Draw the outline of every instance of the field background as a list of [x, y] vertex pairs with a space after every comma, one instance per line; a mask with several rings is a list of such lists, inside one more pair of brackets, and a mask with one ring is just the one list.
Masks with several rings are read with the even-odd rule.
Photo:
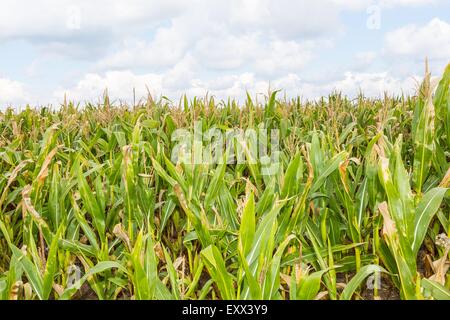
[[[106, 96], [103, 104], [78, 106], [66, 101], [58, 111], [29, 108], [17, 113], [10, 109], [0, 115], [0, 298], [8, 299], [449, 299], [450, 201], [448, 189], [450, 185], [450, 65], [439, 81], [432, 81], [428, 72], [414, 96], [388, 96], [372, 99], [361, 96], [352, 100], [336, 93], [313, 102], [281, 98], [273, 91], [262, 104], [254, 102], [250, 96], [242, 105], [232, 100], [220, 101], [209, 98], [182, 99], [175, 107], [165, 99], [155, 101], [151, 98], [135, 106], [113, 105]], [[170, 157], [173, 146], [171, 135], [178, 128], [192, 129], [194, 121], [201, 121], [203, 128], [254, 128], [279, 129], [281, 136], [281, 167], [274, 176], [262, 176], [260, 164], [218, 165], [190, 165], [171, 163]]]

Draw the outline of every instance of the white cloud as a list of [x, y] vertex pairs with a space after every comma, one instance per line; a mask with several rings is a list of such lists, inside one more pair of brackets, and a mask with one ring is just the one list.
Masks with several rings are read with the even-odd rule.
[[61, 41], [69, 39], [76, 40], [82, 37], [104, 37], [113, 34], [130, 34], [159, 26], [161, 22], [171, 20], [183, 15], [202, 16], [202, 24], [211, 29], [211, 21], [245, 30], [253, 29], [265, 30], [276, 33], [280, 37], [292, 37], [308, 34], [316, 35], [324, 32], [335, 31], [340, 22], [339, 15], [342, 10], [363, 9], [372, 4], [387, 6], [425, 5], [439, 2], [439, 0], [327, 0], [305, 1], [277, 0], [235, 0], [223, 1], [193, 0], [188, 2], [180, 0], [132, 0], [128, 1], [114, 0], [37, 0], [33, 1], [23, 0], [2, 0], [0, 15], [0, 39], [15, 38], [27, 38], [36, 41]]
[[444, 0], [332, 0], [330, 1], [342, 8], [353, 10], [364, 10], [373, 5], [377, 5], [381, 8], [390, 8], [412, 6], [422, 6], [427, 5], [436, 4]]
[[217, 70], [225, 70], [236, 69], [243, 66], [243, 64], [252, 63], [256, 55], [260, 54], [263, 45], [260, 38], [257, 34], [253, 34], [233, 35], [223, 31], [220, 36], [208, 35], [199, 40], [194, 46], [195, 55], [203, 63], [205, 67]]
[[[155, 0], [133, 0], [129, 1], [113, 0], [37, 0], [32, 2], [25, 0], [2, 0], [0, 14], [0, 40], [12, 40], [25, 39], [47, 53], [91, 60], [96, 57], [102, 58], [101, 65], [104, 69], [134, 67], [137, 61], [143, 65], [152, 65], [156, 63], [169, 64], [181, 56], [187, 48], [191, 48], [198, 42], [210, 38], [220, 40], [222, 36], [238, 40], [245, 40], [242, 35], [258, 33], [275, 40], [288, 41], [334, 35], [342, 30], [342, 24], [339, 17], [342, 10], [348, 9], [347, 5], [337, 4], [332, 0], [301, 1], [293, 2], [289, 0], [237, 0], [223, 1], [193, 0], [188, 2], [180, 0], [159, 1]], [[104, 56], [113, 48], [117, 51]], [[149, 42], [148, 35], [152, 35], [153, 40]], [[137, 49], [143, 53], [136, 54]], [[123, 43], [118, 48], [117, 43]]]
[[335, 91], [340, 92], [350, 97], [355, 97], [362, 91], [366, 97], [380, 97], [385, 93], [394, 95], [403, 93], [408, 94], [415, 93], [417, 81], [412, 77], [403, 79], [395, 77], [386, 72], [375, 73], [363, 72], [352, 72], [348, 71], [343, 74], [337, 79], [332, 81], [318, 82], [312, 82], [304, 81], [294, 74], [288, 75], [272, 83], [272, 88], [282, 88], [286, 93], [290, 97], [300, 96], [307, 99], [316, 99], [327, 95]]
[[172, 99], [177, 94], [189, 90], [195, 81], [195, 73], [191, 70], [195, 70], [195, 61], [188, 55], [164, 73], [152, 73], [136, 74], [129, 70], [113, 71], [108, 71], [103, 74], [95, 73], [88, 73], [71, 88], [59, 88], [52, 94], [56, 101], [61, 101], [66, 94], [68, 99], [73, 99], [79, 101], [96, 101], [106, 88], [112, 100], [121, 100], [130, 102], [133, 98], [133, 90], [135, 90], [136, 98], [140, 99], [147, 96], [148, 91], [154, 96], [158, 96], [162, 94], [172, 94]]
[[[182, 39], [174, 39], [162, 29], [155, 40], [151, 42], [147, 42], [142, 40], [126, 41], [121, 45], [121, 49], [101, 59], [98, 63], [98, 67], [101, 69], [112, 69], [110, 68], [120, 69], [136, 67], [151, 67], [160, 69], [175, 64], [185, 53], [185, 41]], [[158, 36], [162, 33], [166, 34], [163, 36]]]
[[401, 6], [419, 6], [435, 4], [436, 4], [443, 1], [441, 0], [379, 0], [379, 4], [382, 6], [390, 8]]
[[332, 3], [342, 8], [353, 10], [358, 10], [365, 9], [369, 6], [373, 4], [374, 0], [331, 0]]
[[150, 32], [159, 26], [163, 22], [180, 14], [184, 8], [188, 6], [187, 2], [174, 0], [170, 0], [162, 2], [157, 0], [133, 0], [129, 1], [111, 0], [81, 0], [77, 1], [71, 0], [37, 0], [33, 1], [21, 0], [2, 0], [0, 12], [0, 41], [23, 39], [33, 44], [45, 54], [61, 55], [65, 57], [74, 57], [88, 60], [93, 58], [102, 56], [118, 39], [122, 39], [138, 33]]
[[65, 95], [70, 99], [81, 101], [95, 101], [99, 98], [101, 93], [107, 89], [110, 96], [113, 100], [133, 101], [133, 89], [135, 89], [137, 98], [146, 96], [146, 86], [153, 89], [149, 92], [151, 92], [153, 95], [162, 91], [162, 77], [155, 74], [136, 75], [129, 71], [112, 71], [107, 73], [103, 76], [95, 73], [90, 73], [86, 75], [77, 83], [75, 87], [68, 89], [59, 89], [54, 92], [54, 97], [61, 102]]
[[355, 56], [357, 63], [360, 64], [369, 65], [374, 62], [378, 55], [377, 56], [377, 52], [373, 51], [363, 51], [361, 52], [357, 52]]
[[330, 4], [330, 0], [319, 0], [325, 9], [320, 10], [318, 5], [311, 2], [294, 3], [282, 3], [272, 0], [252, 1], [222, 1], [214, 4], [200, 0], [196, 0], [184, 13], [170, 19], [169, 23], [156, 28], [152, 39], [128, 38], [120, 43], [116, 50], [99, 60], [96, 65], [96, 71], [121, 70], [136, 70], [143, 67], [146, 72], [164, 73], [188, 56], [192, 60], [190, 72], [194, 74], [220, 73], [232, 71], [236, 74], [251, 72], [269, 79], [273, 79], [289, 73], [299, 72], [314, 59], [316, 50], [329, 48], [332, 42], [329, 35], [339, 29], [338, 7]]
[[116, 71], [106, 72], [104, 76], [97, 74], [88, 74], [72, 88], [55, 92], [55, 98], [61, 100], [66, 93], [68, 98], [78, 101], [90, 100], [94, 102], [107, 87], [110, 97], [114, 100], [126, 101], [131, 102], [133, 98], [133, 88], [136, 88], [136, 99], [144, 98], [147, 94], [147, 86], [153, 96], [165, 95], [176, 102], [185, 92], [188, 96], [196, 96], [213, 95], [219, 99], [236, 98], [241, 101], [245, 99], [247, 91], [254, 95], [267, 93], [269, 88], [274, 89], [282, 89], [288, 97], [302, 96], [307, 99], [315, 99], [335, 91], [339, 91], [351, 97], [356, 97], [361, 90], [368, 97], [379, 97], [385, 93], [392, 94], [411, 94], [415, 92], [418, 82], [417, 78], [409, 77], [404, 79], [392, 76], [387, 72], [374, 73], [354, 72], [346, 72], [337, 79], [329, 82], [311, 82], [303, 80], [296, 74], [290, 73], [275, 79], [270, 82], [262, 80], [253, 73], [249, 72], [232, 75], [214, 77], [208, 80], [202, 80], [191, 75], [183, 77], [185, 65], [190, 61], [180, 66], [176, 66], [167, 73], [163, 74], [135, 74], [130, 71]]
[[367, 72], [369, 70], [373, 70], [373, 66], [375, 66], [378, 61], [380, 56], [378, 52], [368, 50], [370, 51], [361, 51], [357, 52], [354, 54], [354, 58], [351, 65], [351, 70], [356, 71], [363, 72], [363, 71]]
[[33, 1], [21, 0], [2, 0], [2, 9], [0, 13], [0, 38], [27, 38], [34, 37], [41, 40], [71, 38], [90, 35], [88, 33], [97, 33], [120, 32], [124, 29], [128, 31], [134, 27], [144, 25], [154, 26], [154, 22], [159, 22], [167, 18], [179, 14], [188, 4], [183, 1], [168, 0], [163, 2], [156, 0], [133, 0], [125, 2], [118, 0], [98, 0], [94, 1], [86, 0], [37, 0]]
[[419, 60], [423, 60], [426, 56], [432, 59], [448, 59], [450, 56], [450, 24], [437, 18], [434, 18], [427, 24], [423, 26], [418, 26], [414, 24], [408, 25], [387, 33], [385, 37], [385, 52], [390, 55], [408, 57]]
[[315, 36], [330, 32], [334, 33], [340, 26], [339, 16], [341, 8], [331, 0], [302, 1], [280, 0], [232, 0], [230, 22], [239, 29], [247, 31], [256, 29], [269, 32], [283, 39], [294, 39], [300, 36]]
[[0, 78], [0, 110], [6, 107], [11, 106], [17, 106], [26, 103], [30, 101], [30, 95], [26, 90], [24, 85], [20, 82], [5, 78]]
[[199, 67], [198, 68], [198, 63], [189, 53], [186, 56], [166, 72], [161, 75], [162, 79], [162, 85], [164, 90], [168, 90], [173, 91], [178, 90], [182, 90], [190, 87], [192, 82], [198, 75], [196, 71]]
[[[148, 85], [153, 95], [164, 94], [176, 99], [183, 93], [204, 95], [208, 91], [220, 97], [232, 96], [245, 98], [245, 90], [266, 93], [270, 82], [272, 88], [284, 88], [289, 95], [301, 94], [309, 98], [326, 94], [335, 89], [353, 95], [361, 88], [369, 95], [389, 90], [397, 92], [411, 87], [407, 77], [411, 72], [411, 61], [422, 61], [424, 57], [443, 60], [450, 56], [450, 25], [443, 20], [435, 19], [423, 26], [409, 25], [390, 32], [384, 38], [384, 50], [374, 51], [373, 43], [361, 41], [337, 46], [338, 41], [348, 39], [354, 34], [383, 39], [380, 32], [365, 33], [364, 20], [367, 8], [375, 4], [386, 10], [396, 7], [428, 5], [442, 1], [436, 0], [324, 0], [306, 1], [276, 0], [193, 0], [188, 2], [180, 0], [159, 1], [155, 0], [97, 0], [38, 0], [31, 2], [23, 0], [3, 0], [0, 13], [0, 41], [21, 40], [40, 49], [33, 52], [22, 78], [27, 75], [30, 86], [37, 78], [40, 58], [53, 59], [53, 53], [63, 56], [59, 65], [51, 69], [59, 78], [52, 81], [70, 83], [53, 91], [55, 99], [62, 99], [66, 91], [69, 97], [80, 101], [97, 99], [107, 86], [113, 99], [131, 100], [134, 86], [137, 96], [146, 96]], [[63, 74], [70, 63], [80, 67], [76, 74]], [[344, 25], [343, 14], [351, 10], [350, 24]], [[394, 77], [393, 57], [399, 57], [394, 68], [405, 70]], [[23, 88], [22, 84], [9, 81], [8, 87]], [[372, 72], [381, 65], [391, 72]], [[26, 93], [22, 93], [8, 98], [13, 102]], [[86, 60], [82, 62], [73, 62], [72, 58]], [[37, 85], [33, 92], [40, 91]]]
[[398, 94], [402, 92], [408, 93], [412, 93], [415, 91], [417, 82], [412, 77], [404, 79], [400, 79], [392, 76], [387, 72], [375, 73], [358, 73], [346, 72], [343, 79], [329, 85], [329, 89], [337, 90], [353, 96], [357, 94], [360, 90], [367, 96], [378, 97], [385, 92], [392, 94]]
[[300, 72], [314, 57], [314, 50], [318, 48], [322, 48], [330, 45], [325, 41], [297, 41], [291, 40], [287, 41], [275, 39], [265, 39], [264, 36], [257, 34], [248, 34], [237, 37], [233, 36], [225, 36], [217, 38], [212, 37], [203, 39], [198, 42], [195, 47], [194, 54], [205, 68], [216, 70], [226, 70], [243, 69], [249, 72], [253, 72], [268, 79], [279, 76], [288, 72]]
[[298, 72], [312, 60], [313, 58], [312, 48], [316, 47], [316, 42], [304, 42], [300, 43], [293, 41], [274, 41], [269, 44], [268, 48], [261, 52], [267, 53], [255, 61], [255, 69], [259, 71], [264, 75], [270, 76], [277, 74], [279, 75], [288, 72]]
[[314, 50], [330, 46], [330, 38], [340, 27], [338, 6], [330, 4], [330, 0], [319, 0], [315, 2], [281, 3], [274, 0], [243, 0], [221, 1], [212, 3], [204, 0], [195, 0], [184, 12], [171, 18], [164, 24], [155, 28], [152, 39], [137, 38], [133, 35], [124, 38], [114, 50], [99, 60], [96, 65], [97, 71], [118, 70], [143, 68], [152, 72], [164, 72], [189, 55], [196, 61], [199, 68], [196, 72], [220, 72], [234, 70], [241, 72], [251, 71], [272, 78], [288, 72], [298, 72], [314, 58]]

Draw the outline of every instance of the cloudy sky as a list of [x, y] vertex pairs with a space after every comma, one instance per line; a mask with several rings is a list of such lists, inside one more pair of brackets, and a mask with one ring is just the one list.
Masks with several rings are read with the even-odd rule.
[[424, 57], [429, 57], [432, 72], [437, 76], [450, 60], [450, 1], [446, 0], [220, 0], [128, 0], [77, 0], [1, 0], [0, 5], [0, 108], [10, 105], [21, 106], [27, 103], [37, 105], [58, 104], [64, 96], [79, 101], [97, 101], [106, 87], [113, 99], [132, 100], [134, 87], [138, 97], [145, 95], [147, 86], [153, 95], [164, 95], [176, 101], [183, 94], [204, 96], [207, 92], [220, 98], [231, 96], [241, 100], [247, 90], [253, 94], [266, 93], [269, 86], [273, 89], [284, 89], [287, 95], [314, 98], [337, 89], [353, 96], [361, 89], [368, 95], [377, 95], [385, 91], [396, 93], [414, 90], [417, 80], [423, 73]]

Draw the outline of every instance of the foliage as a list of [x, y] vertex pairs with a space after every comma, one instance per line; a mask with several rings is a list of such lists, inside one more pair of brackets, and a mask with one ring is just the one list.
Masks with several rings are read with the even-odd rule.
[[[371, 99], [360, 96], [353, 101], [337, 93], [316, 101], [277, 99], [275, 91], [262, 103], [254, 102], [249, 94], [244, 106], [233, 100], [217, 101], [212, 97], [188, 99], [184, 96], [178, 106], [163, 98], [157, 101], [150, 98], [137, 106], [111, 105], [107, 97], [102, 105], [87, 104], [83, 108], [68, 102], [56, 110], [28, 108], [18, 113], [8, 110], [0, 115], [0, 299], [69, 299], [93, 297], [103, 299], [360, 299], [370, 292], [364, 280], [373, 274], [381, 276], [380, 281], [394, 287], [402, 299], [449, 299], [448, 246], [435, 244], [436, 235], [450, 235], [450, 65], [435, 89], [428, 72], [417, 95]], [[193, 164], [173, 163], [170, 156], [175, 144], [171, 137], [175, 130], [182, 128], [192, 133], [197, 120], [204, 129], [262, 128], [280, 130], [280, 167], [272, 176], [263, 175], [261, 161], [239, 164]], [[69, 271], [78, 269], [82, 275], [73, 282]], [[373, 289], [373, 298], [383, 297], [382, 287]]]

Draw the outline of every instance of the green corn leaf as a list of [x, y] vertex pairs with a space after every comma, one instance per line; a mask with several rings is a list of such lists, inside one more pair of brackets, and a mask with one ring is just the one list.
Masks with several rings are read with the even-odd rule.
[[244, 287], [243, 294], [243, 295], [238, 297], [238, 299], [249, 299], [257, 300], [262, 299], [262, 294], [260, 285], [255, 277], [250, 270], [248, 263], [244, 256], [243, 256], [241, 251], [239, 251], [240, 265], [240, 266], [243, 270], [244, 274], [244, 276], [247, 281], [248, 288]]
[[168, 272], [174, 298], [178, 300], [180, 299], [180, 294], [177, 282], [177, 274], [175, 268], [174, 268], [172, 260], [169, 254], [165, 248], [163, 247], [164, 256], [166, 261], [166, 267]]
[[153, 167], [158, 175], [162, 178], [173, 187], [177, 184], [177, 180], [173, 179], [163, 168], [159, 163], [158, 161], [153, 158], [152, 157], [152, 161]]
[[430, 292], [430, 294], [434, 299], [439, 300], [450, 300], [450, 291], [445, 287], [439, 283], [425, 278], [424, 277], [421, 281], [421, 283], [422, 287]]
[[327, 177], [331, 174], [338, 169], [339, 165], [347, 158], [347, 154], [346, 152], [342, 152], [325, 162], [324, 167], [323, 165], [323, 170], [321, 170], [320, 175], [315, 178], [310, 192], [312, 193], [316, 192], [322, 187], [325, 182]]
[[318, 293], [321, 285], [321, 281], [323, 274], [329, 270], [320, 270], [308, 275], [306, 275], [301, 279], [297, 289], [296, 299], [301, 300], [314, 300]]
[[264, 216], [259, 223], [253, 238], [253, 242], [250, 250], [246, 258], [248, 263], [251, 268], [253, 264], [264, 251], [269, 241], [271, 234], [272, 229], [276, 223], [276, 217], [282, 206], [275, 204], [271, 211]]
[[164, 230], [170, 218], [174, 211], [176, 206], [176, 202], [171, 199], [170, 197], [164, 205], [162, 210], [161, 221], [160, 227], [158, 231], [160, 237]]
[[415, 214], [415, 222], [413, 239], [412, 248], [414, 254], [417, 254], [422, 244], [431, 221], [434, 216], [438, 210], [445, 195], [447, 190], [446, 188], [437, 187], [432, 189], [425, 194], [419, 203], [416, 209]]
[[434, 134], [435, 130], [434, 127], [435, 115], [434, 117], [435, 109], [431, 97], [428, 97], [425, 103], [425, 105], [419, 117], [416, 130], [416, 133], [414, 137], [415, 153], [413, 167], [413, 179], [415, 186], [416, 193], [421, 195], [423, 185], [427, 179], [431, 165], [432, 156], [434, 151]]
[[13, 253], [21, 264], [28, 280], [29, 280], [31, 286], [33, 290], [36, 294], [41, 301], [46, 298], [44, 294], [44, 285], [42, 277], [38, 268], [28, 257], [24, 255], [22, 251], [12, 244], [10, 247]]
[[295, 238], [295, 235], [291, 235], [285, 239], [279, 246], [272, 259], [270, 267], [264, 284], [263, 297], [266, 299], [274, 299], [276, 294], [278, 292], [280, 284], [280, 266], [282, 257], [286, 248], [291, 240]]
[[226, 163], [224, 160], [223, 163], [218, 165], [216, 169], [213, 177], [207, 189], [204, 204], [205, 202], [205, 208], [208, 209], [210, 208], [212, 204], [214, 199], [216, 199], [222, 183], [226, 168]]
[[58, 266], [57, 260], [58, 246], [58, 241], [63, 229], [63, 225], [61, 225], [58, 230], [51, 243], [48, 254], [46, 266], [43, 278], [43, 298], [44, 300], [48, 299], [51, 293], [53, 284], [54, 278], [57, 272]]
[[221, 295], [221, 298], [227, 300], [234, 299], [235, 297], [233, 286], [233, 280], [231, 276], [226, 269], [225, 263], [221, 254], [218, 248], [213, 245], [208, 246], [208, 247], [201, 251], [201, 255], [210, 275], [217, 286]]
[[[449, 95], [450, 89], [449, 91], [450, 81], [450, 64], [448, 64], [445, 70], [437, 88], [434, 97], [433, 103], [436, 109], [436, 113], [438, 117], [440, 123], [444, 124], [444, 129], [450, 129], [450, 124], [446, 122], [448, 114], [448, 110], [447, 108], [450, 102]], [[450, 141], [450, 136], [449, 139], [446, 141]]]
[[244, 257], [248, 254], [252, 244], [255, 233], [255, 206], [253, 193], [251, 193], [244, 208], [241, 220], [241, 223], [239, 231], [239, 249]]
[[94, 267], [90, 268], [86, 274], [80, 279], [71, 287], [66, 289], [63, 293], [59, 299], [64, 300], [70, 299], [71, 296], [76, 293], [76, 291], [80, 289], [83, 284], [92, 276], [105, 271], [115, 268], [124, 273], [128, 272], [124, 266], [118, 262], [112, 261], [102, 261], [97, 263]]
[[134, 286], [136, 300], [152, 299], [154, 287], [152, 289], [150, 280], [144, 269], [142, 260], [141, 256], [143, 251], [143, 235], [142, 231], [137, 235], [134, 246], [130, 256], [133, 267], [134, 272], [132, 277]]
[[83, 204], [88, 212], [88, 213], [92, 215], [94, 225], [99, 233], [100, 236], [103, 237], [105, 233], [105, 215], [98, 203], [89, 186], [86, 180], [83, 176], [80, 169], [77, 175], [78, 184], [78, 188], [80, 192], [81, 199], [83, 200]]
[[275, 110], [276, 100], [276, 94], [281, 90], [276, 90], [272, 92], [269, 98], [269, 100], [265, 109], [265, 117], [267, 118], [271, 118], [273, 115]]
[[61, 196], [60, 183], [61, 179], [59, 171], [59, 165], [55, 164], [52, 171], [52, 176], [49, 195], [49, 204], [48, 206], [50, 219], [51, 219], [54, 230], [56, 230], [60, 224], [62, 219], [62, 211], [63, 209], [61, 205]]
[[346, 284], [346, 286], [341, 294], [340, 299], [343, 300], [350, 300], [355, 292], [366, 278], [375, 272], [386, 272], [386, 270], [381, 267], [377, 265], [369, 265], [362, 267], [358, 273], [351, 279], [349, 283]]
[[297, 175], [299, 167], [301, 160], [300, 154], [297, 154], [290, 163], [288, 167], [284, 176], [283, 189], [282, 187], [281, 195], [281, 199], [284, 199], [293, 195], [295, 191], [295, 186], [297, 186]]
[[79, 225], [88, 239], [90, 244], [94, 247], [94, 249], [99, 251], [100, 249], [95, 232], [92, 229], [89, 225], [84, 216], [80, 213], [74, 199], [74, 215]]

